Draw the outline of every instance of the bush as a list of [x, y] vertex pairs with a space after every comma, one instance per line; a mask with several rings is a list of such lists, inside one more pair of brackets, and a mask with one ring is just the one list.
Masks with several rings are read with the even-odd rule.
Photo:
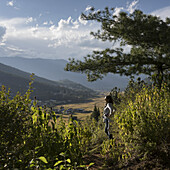
[[10, 94], [10, 90], [7, 91], [5, 87], [3, 85], [0, 92], [0, 145], [0, 167], [2, 166], [10, 169], [14, 167], [14, 164], [20, 164], [20, 158], [22, 150], [24, 144], [23, 141], [25, 141], [25, 137], [28, 132], [27, 131], [29, 126], [31, 122], [30, 121], [31, 116], [30, 113], [30, 101], [29, 97], [31, 89], [28, 90], [26, 94], [22, 97], [19, 93], [12, 99], [11, 100]]
[[36, 105], [36, 100], [31, 107], [30, 95], [32, 90], [31, 81], [30, 86], [25, 95], [18, 94], [13, 98], [11, 98], [10, 93], [3, 85], [0, 94], [0, 169], [33, 169], [38, 168], [42, 169], [55, 168], [65, 169], [70, 168], [74, 169], [82, 167], [87, 169], [91, 164], [86, 167], [83, 163], [83, 156], [88, 153], [99, 152], [105, 157], [105, 165], [113, 166], [133, 158], [149, 158], [154, 157], [157, 159], [162, 160], [164, 164], [168, 163], [169, 154], [170, 128], [170, 116], [169, 112], [170, 98], [170, 92], [168, 86], [164, 84], [161, 89], [154, 87], [148, 87], [143, 84], [140, 86], [140, 90], [129, 89], [125, 99], [122, 97], [120, 102], [117, 106], [117, 110], [113, 121], [110, 122], [110, 131], [113, 135], [114, 139], [108, 140], [104, 130], [104, 124], [101, 118], [97, 121], [94, 119], [88, 118], [83, 122], [74, 121], [71, 117], [67, 125], [63, 120], [61, 116], [58, 120], [55, 114], [52, 110], [48, 111], [46, 108], [38, 107]]
[[130, 153], [130, 155], [141, 155], [142, 157], [153, 156], [158, 157], [164, 160], [167, 160], [170, 153], [168, 148], [170, 139], [170, 115], [169, 109], [170, 101], [169, 88], [164, 84], [161, 89], [156, 87], [150, 88], [145, 86], [141, 89], [139, 93], [138, 92], [133, 100], [129, 100], [127, 107], [116, 115], [117, 119], [117, 124], [119, 128], [120, 139], [121, 139], [125, 146], [126, 153]]
[[35, 100], [33, 106], [31, 106], [30, 93], [31, 95], [32, 86], [31, 88], [32, 80], [30, 86], [26, 94], [22, 96], [18, 93], [13, 99], [11, 99], [10, 92], [6, 90], [4, 86], [2, 86], [2, 90], [0, 92], [0, 155], [0, 169], [30, 169], [41, 168], [45, 169], [63, 166], [66, 168], [66, 163], [67, 161], [67, 166], [72, 167], [80, 166], [82, 163], [82, 158], [88, 149], [90, 142], [92, 134], [84, 125], [70, 119], [70, 120], [67, 126], [61, 117], [58, 123], [55, 112], [48, 111], [44, 108], [36, 106], [36, 102]]

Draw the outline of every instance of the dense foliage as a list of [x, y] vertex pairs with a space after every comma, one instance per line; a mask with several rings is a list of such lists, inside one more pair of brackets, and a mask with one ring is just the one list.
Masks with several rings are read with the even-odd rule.
[[[106, 155], [119, 162], [123, 163], [127, 165], [130, 161], [138, 160], [138, 163], [144, 160], [156, 160], [156, 163], [160, 162], [165, 167], [161, 167], [166, 169], [169, 165], [169, 159], [170, 151], [169, 147], [170, 143], [170, 93], [167, 84], [162, 85], [161, 89], [155, 86], [149, 86], [144, 84], [138, 80], [137, 82], [131, 80], [125, 94], [120, 94], [121, 102], [117, 107], [117, 113], [115, 114], [113, 126], [112, 131], [113, 129], [114, 142], [106, 141], [104, 144], [105, 149], [103, 150], [103, 154]], [[155, 164], [148, 168], [156, 167], [155, 163], [152, 164]], [[109, 147], [112, 146], [112, 149]]]
[[[70, 63], [66, 67], [67, 71], [83, 72], [87, 74], [89, 81], [93, 81], [101, 78], [108, 73], [116, 73], [121, 75], [144, 74], [151, 75], [155, 78], [155, 82], [160, 86], [163, 80], [168, 80], [169, 76], [168, 72], [170, 68], [170, 48], [169, 50], [170, 42], [170, 18], [167, 18], [165, 21], [156, 16], [144, 14], [142, 11], [138, 10], [135, 11], [131, 14], [124, 12], [119, 13], [119, 15], [113, 15], [114, 9], [105, 8], [105, 10], [101, 11], [96, 11], [92, 7], [90, 14], [82, 14], [82, 19], [87, 20], [93, 20], [101, 23], [101, 30], [98, 30], [96, 33], [92, 32], [92, 35], [96, 38], [103, 41], [108, 41], [113, 42], [113, 47], [100, 51], [93, 51], [93, 54], [86, 57], [84, 57], [84, 61], [70, 59]], [[125, 49], [124, 47], [129, 48], [129, 50]]]
[[57, 167], [61, 169], [66, 169], [69, 167], [75, 168], [79, 166], [83, 167], [82, 162], [82, 157], [86, 152], [91, 139], [91, 133], [88, 127], [86, 128], [79, 124], [75, 121], [71, 120], [69, 121], [67, 127], [62, 118], [57, 122], [56, 116], [54, 112], [45, 108], [39, 107], [36, 106], [36, 101], [31, 105], [30, 95], [31, 91], [31, 86], [26, 94], [22, 96], [18, 93], [13, 99], [10, 98], [10, 94], [3, 85], [0, 94], [0, 122], [1, 120], [0, 129], [0, 169], [12, 169], [16, 168], [21, 169], [31, 169], [40, 168], [45, 169]]
[[120, 129], [119, 134], [120, 132], [121, 139], [125, 145], [125, 150], [130, 153], [137, 154], [146, 155], [144, 156], [151, 155], [157, 157], [157, 156], [163, 159], [168, 159], [169, 154], [169, 150], [170, 132], [170, 112], [169, 108], [170, 100], [168, 90], [163, 86], [160, 91], [157, 87], [152, 88], [148, 88], [144, 86], [139, 93], [135, 95], [135, 100], [129, 100], [126, 108], [121, 111], [121, 113], [117, 114], [116, 117], [119, 129]]
[[[103, 168], [107, 168], [111, 167], [116, 169], [124, 167], [135, 160], [141, 161], [156, 159], [165, 170], [168, 167], [170, 138], [170, 116], [169, 112], [170, 98], [170, 91], [167, 85], [164, 83], [160, 89], [155, 86], [148, 86], [131, 81], [125, 94], [118, 93], [117, 95], [120, 100], [117, 104], [114, 104], [117, 110], [115, 114], [111, 119], [110, 126], [110, 131], [113, 135], [113, 139], [109, 140], [104, 132], [104, 125], [100, 117], [97, 122], [95, 119], [88, 118], [83, 122], [78, 122], [71, 119], [66, 123], [61, 117], [57, 119], [54, 111], [44, 107], [37, 107], [36, 100], [31, 104], [30, 95], [32, 90], [31, 86], [32, 82], [30, 82], [30, 87], [24, 96], [18, 94], [13, 98], [11, 98], [10, 93], [3, 85], [0, 94], [0, 169], [77, 169], [79, 168], [88, 169], [91, 165], [98, 166], [97, 164], [93, 165], [92, 162], [96, 162], [94, 154], [100, 154], [101, 159], [100, 164]], [[156, 167], [158, 165], [154, 164], [148, 168]], [[85, 160], [85, 157], [90, 157], [90, 161]], [[98, 111], [97, 106], [94, 110]]]

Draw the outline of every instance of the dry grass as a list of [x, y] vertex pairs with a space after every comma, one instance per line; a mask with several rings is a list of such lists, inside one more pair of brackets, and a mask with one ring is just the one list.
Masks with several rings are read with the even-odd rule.
[[[79, 113], [81, 112], [77, 113], [79, 112], [74, 113], [73, 117], [74, 116], [78, 116], [76, 117], [80, 120], [84, 120], [86, 117], [91, 115], [92, 110], [93, 111], [95, 104], [97, 107], [98, 108], [99, 108], [101, 113], [102, 113], [105, 103], [104, 99], [105, 93], [100, 94], [97, 98], [95, 98], [91, 99], [91, 102], [71, 104], [67, 104], [61, 105], [56, 106], [56, 108], [60, 108], [61, 106], [64, 107], [65, 111], [66, 110], [70, 108], [75, 109], [80, 108], [85, 110], [86, 111], [91, 111], [90, 113]], [[71, 116], [67, 114], [63, 114], [63, 119], [65, 120], [69, 120], [67, 119]]]

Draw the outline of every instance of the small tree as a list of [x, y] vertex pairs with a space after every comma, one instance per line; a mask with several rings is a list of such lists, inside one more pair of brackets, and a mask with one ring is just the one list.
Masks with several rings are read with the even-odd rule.
[[[155, 83], [160, 87], [163, 80], [169, 80], [170, 77], [166, 78], [170, 69], [170, 18], [168, 18], [164, 21], [156, 16], [143, 14], [143, 12], [139, 10], [134, 11], [131, 15], [125, 12], [121, 12], [118, 16], [114, 15], [114, 8], [110, 9], [106, 8], [102, 11], [95, 12], [93, 7], [88, 15], [82, 14], [82, 19], [87, 20], [93, 20], [101, 23], [101, 29], [96, 33], [93, 32], [91, 33], [94, 37], [103, 41], [108, 41], [120, 44], [120, 48], [108, 48], [102, 51], [93, 51], [93, 54], [86, 57], [84, 57], [84, 61], [70, 59], [70, 63], [67, 64], [66, 69], [68, 71], [70, 71], [86, 73], [89, 81], [94, 81], [102, 77], [108, 73], [114, 73], [128, 76], [134, 74], [138, 75], [142, 73], [150, 76], [150, 75], [154, 76]], [[126, 52], [122, 47], [125, 46], [130, 46], [130, 52]]]
[[97, 106], [95, 104], [94, 109], [91, 115], [91, 118], [93, 118], [97, 121], [98, 121], [100, 116], [100, 112], [99, 108], [95, 107]]

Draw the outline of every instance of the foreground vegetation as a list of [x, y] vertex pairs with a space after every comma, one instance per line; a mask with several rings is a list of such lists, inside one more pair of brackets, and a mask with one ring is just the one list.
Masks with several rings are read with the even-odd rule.
[[160, 89], [155, 86], [151, 87], [144, 85], [137, 86], [134, 84], [128, 87], [124, 95], [118, 94], [117, 101], [115, 100], [117, 110], [110, 123], [111, 127], [110, 130], [114, 137], [113, 140], [109, 140], [104, 133], [104, 125], [101, 119], [97, 120], [89, 118], [82, 122], [73, 121], [71, 116], [69, 122], [65, 122], [62, 118], [56, 119], [56, 114], [52, 111], [48, 111], [44, 108], [36, 107], [36, 101], [31, 105], [30, 96], [32, 89], [30, 81], [30, 87], [24, 96], [18, 93], [15, 97], [11, 99], [9, 90], [8, 92], [3, 85], [0, 94], [0, 169], [86, 169], [92, 168], [101, 169], [115, 169], [133, 167], [147, 168], [151, 169], [155, 167], [162, 169], [168, 169], [168, 160], [170, 152], [169, 148], [170, 144], [170, 117], [169, 110], [170, 100], [169, 87], [164, 83]]

